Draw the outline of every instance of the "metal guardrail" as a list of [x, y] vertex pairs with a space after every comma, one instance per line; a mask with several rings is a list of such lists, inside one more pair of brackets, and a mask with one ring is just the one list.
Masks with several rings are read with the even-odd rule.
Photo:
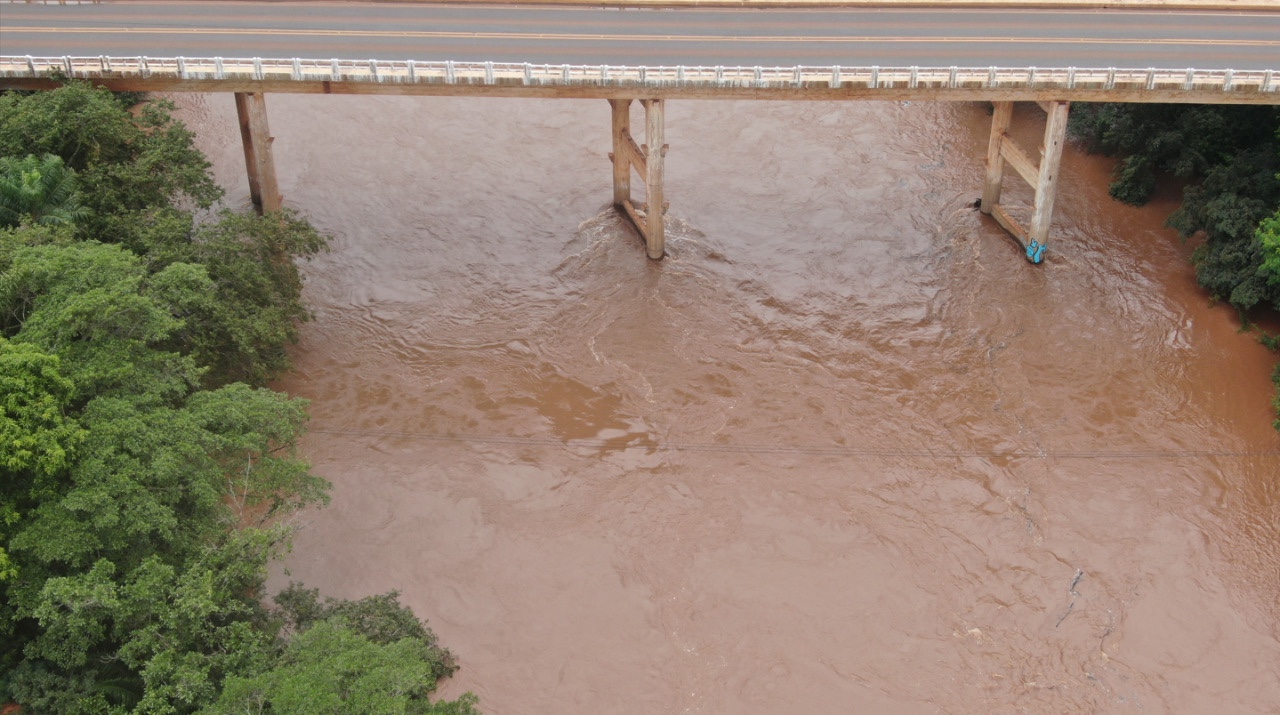
[[1269, 70], [1131, 69], [1127, 68], [875, 67], [805, 66], [782, 67], [706, 66], [631, 66], [430, 61], [340, 60], [244, 58], [58, 57], [0, 56], [0, 78], [48, 78], [57, 76], [92, 79], [129, 78], [198, 81], [238, 80], [243, 81], [351, 82], [500, 86], [560, 86], [666, 88], [676, 87], [782, 89], [817, 88], [991, 90], [995, 89], [1078, 90], [1220, 91], [1230, 93], [1280, 93], [1280, 72]]

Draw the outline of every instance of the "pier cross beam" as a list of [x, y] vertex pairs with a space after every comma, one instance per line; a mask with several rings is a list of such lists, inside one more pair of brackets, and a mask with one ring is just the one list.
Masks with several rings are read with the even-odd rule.
[[[995, 102], [989, 146], [983, 195], [980, 204], [981, 211], [991, 216], [1022, 245], [1028, 259], [1037, 264], [1042, 261], [1046, 249], [1066, 133], [1069, 101], [1054, 101], [1041, 104], [1048, 114], [1040, 160], [1036, 162], [1007, 135], [1012, 118], [1013, 102]], [[1004, 210], [1000, 202], [1004, 167], [1006, 162], [1035, 189], [1034, 202], [1030, 225], [1026, 228]]]
[[[664, 221], [667, 205], [664, 199], [664, 173], [663, 162], [668, 147], [664, 142], [664, 99], [640, 99], [645, 113], [645, 144], [637, 144], [631, 133], [631, 99], [611, 99], [613, 151], [608, 155], [613, 164], [614, 205], [630, 219], [645, 240], [647, 257], [657, 260], [663, 257], [665, 240]], [[638, 206], [631, 197], [632, 170], [638, 174], [645, 187], [646, 201]]]
[[235, 100], [245, 157], [252, 203], [260, 214], [279, 211], [282, 205], [282, 198], [279, 191], [271, 149], [272, 139], [269, 131], [264, 94], [256, 92], [235, 92]]

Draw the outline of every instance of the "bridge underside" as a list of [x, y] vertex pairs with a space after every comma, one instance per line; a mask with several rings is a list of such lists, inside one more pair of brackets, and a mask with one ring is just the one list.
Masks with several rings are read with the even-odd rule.
[[[985, 181], [980, 206], [982, 212], [991, 216], [1021, 244], [1029, 261], [1040, 264], [1046, 252], [1058, 177], [1065, 140], [1069, 101], [1041, 102], [1048, 116], [1038, 162], [1012, 140], [1008, 133], [1013, 113], [1014, 102], [994, 102]], [[618, 211], [629, 219], [644, 240], [648, 258], [660, 260], [665, 252], [665, 216], [669, 205], [664, 200], [664, 161], [668, 147], [664, 142], [665, 100], [658, 98], [640, 99], [644, 113], [645, 143], [638, 143], [632, 134], [631, 117], [632, 99], [610, 99], [612, 126], [613, 201]], [[267, 213], [281, 209], [282, 202], [273, 162], [264, 93], [236, 92], [235, 101], [243, 143], [252, 201], [259, 212]], [[1024, 226], [1000, 204], [1006, 163], [1034, 188], [1034, 202], [1029, 225]], [[632, 197], [632, 173], [638, 175], [645, 191], [645, 200], [639, 203]]]
[[[994, 108], [981, 208], [1021, 243], [1030, 261], [1040, 263], [1047, 245], [1070, 102], [1110, 102], [1240, 104], [1280, 104], [1280, 77], [1276, 71], [1092, 69], [757, 67], [638, 67], [384, 61], [151, 58], [62, 58], [0, 57], [0, 89], [52, 89], [66, 77], [82, 78], [115, 91], [234, 92], [253, 202], [262, 213], [280, 209], [281, 199], [275, 175], [265, 103], [267, 93], [605, 99], [611, 104], [614, 203], [643, 236], [648, 257], [659, 260], [664, 255], [664, 107], [669, 99], [844, 101], [990, 101]], [[1049, 115], [1038, 159], [1019, 147], [1007, 134], [1015, 101], [1037, 101]], [[1005, 165], [1011, 166], [1036, 191], [1029, 221], [1025, 226], [1000, 204]], [[631, 132], [631, 105], [637, 100], [644, 107], [645, 143], [637, 143]], [[638, 203], [631, 194], [633, 173], [639, 176], [646, 197]]]

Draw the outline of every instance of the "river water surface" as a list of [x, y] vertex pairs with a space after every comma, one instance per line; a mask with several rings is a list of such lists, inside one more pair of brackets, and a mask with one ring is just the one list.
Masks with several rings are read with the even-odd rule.
[[[274, 586], [296, 579], [340, 597], [396, 590], [457, 654], [462, 668], [442, 692], [476, 692], [490, 715], [709, 713], [1276, 713], [1280, 707], [1280, 441], [1269, 421], [1271, 355], [1195, 287], [1187, 246], [1161, 224], [1173, 202], [1129, 208], [1107, 198], [1108, 160], [1068, 149], [1048, 262], [1032, 267], [994, 223], [969, 207], [980, 192], [989, 118], [983, 104], [671, 102], [667, 122], [668, 258], [655, 263], [610, 207], [609, 104], [599, 101], [269, 96], [275, 156], [285, 201], [333, 236], [332, 251], [305, 266], [314, 317], [294, 353], [297, 369], [278, 386], [312, 401], [307, 457], [334, 486], [332, 507], [312, 513]], [[178, 97], [234, 204], [248, 201], [231, 95]], [[1024, 146], [1037, 147], [1044, 116], [1030, 104], [1014, 115]], [[1007, 178], [1006, 201], [1029, 201], [1029, 190]]]

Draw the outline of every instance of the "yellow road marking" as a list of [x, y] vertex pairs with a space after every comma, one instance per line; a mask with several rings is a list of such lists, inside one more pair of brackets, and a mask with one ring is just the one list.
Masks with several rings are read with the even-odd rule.
[[1280, 46], [1280, 40], [1244, 40], [1226, 41], [1214, 39], [1062, 38], [1028, 37], [934, 37], [742, 36], [690, 35], [624, 35], [545, 33], [344, 30], [237, 29], [227, 28], [208, 29], [192, 28], [75, 28], [30, 27], [26, 28], [4, 28], [8, 34], [30, 33], [35, 34], [67, 33], [84, 34], [180, 34], [406, 38], [520, 40], [582, 40], [701, 42], [826, 43], [880, 42], [887, 43], [927, 42], [934, 43], [1132, 44], [1175, 45]]

